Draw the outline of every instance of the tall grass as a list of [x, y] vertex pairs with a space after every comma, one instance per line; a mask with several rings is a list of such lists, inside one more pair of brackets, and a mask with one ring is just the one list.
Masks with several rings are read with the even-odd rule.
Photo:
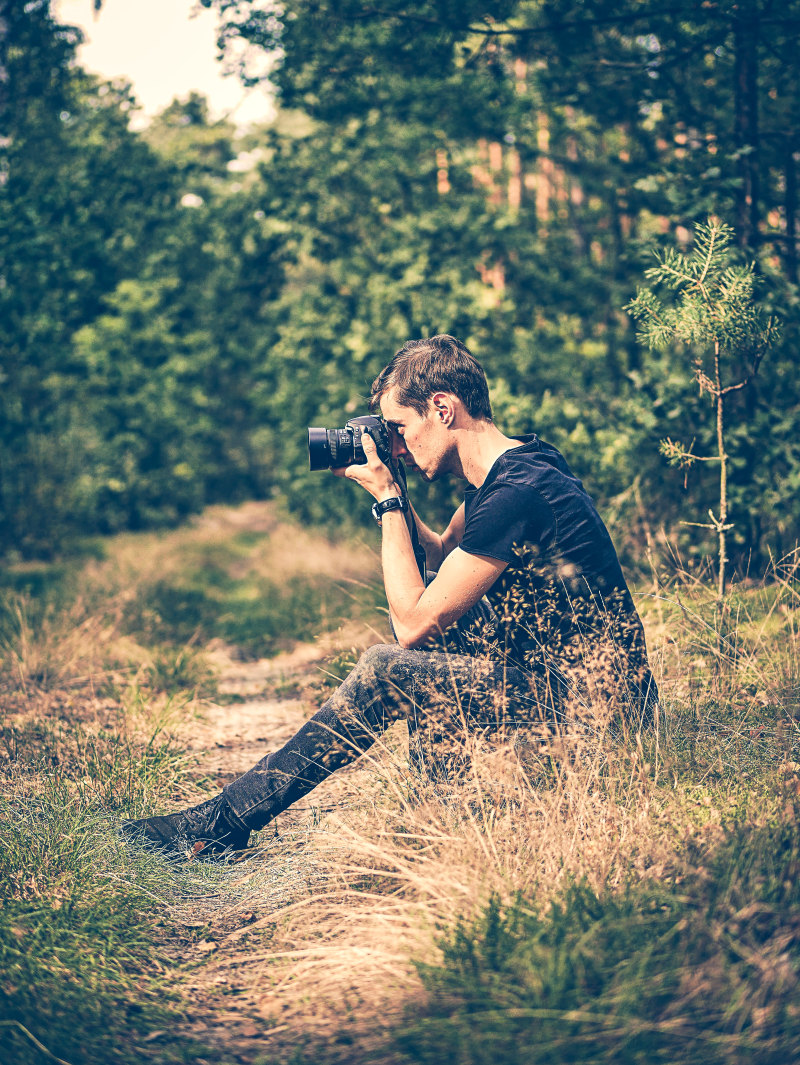
[[[7, 752], [0, 809], [0, 875], [3, 903], [0, 913], [0, 1010], [5, 1062], [39, 1063], [45, 1051], [67, 1062], [139, 1061], [138, 1042], [150, 1029], [173, 1023], [180, 1007], [169, 987], [169, 965], [160, 956], [163, 949], [153, 928], [154, 907], [167, 914], [186, 891], [209, 891], [192, 876], [170, 870], [163, 861], [127, 851], [118, 840], [109, 810], [135, 803], [178, 784], [186, 773], [186, 758], [167, 741], [154, 740], [138, 748], [123, 742], [121, 752], [108, 737], [88, 743], [85, 736], [68, 738], [53, 731], [16, 729]], [[167, 1054], [164, 1060], [182, 1060], [182, 1051]], [[103, 758], [101, 743], [108, 744]]]
[[[265, 507], [210, 511], [191, 528], [166, 535], [126, 536], [108, 542], [106, 553], [51, 566], [11, 568], [0, 577], [0, 874], [3, 902], [0, 918], [0, 1041], [3, 1061], [29, 1065], [53, 1058], [70, 1063], [219, 1060], [226, 1053], [175, 1033], [188, 1008], [182, 987], [204, 955], [192, 957], [191, 944], [212, 922], [255, 893], [284, 903], [301, 871], [287, 862], [288, 873], [267, 878], [252, 867], [174, 866], [159, 857], [121, 844], [115, 825], [120, 818], [197, 802], [209, 786], [179, 740], [216, 691], [216, 674], [205, 649], [210, 636], [227, 638], [238, 654], [272, 653], [339, 623], [342, 613], [358, 619], [374, 595], [359, 552], [314, 542], [314, 550], [293, 559], [285, 544], [308, 534], [279, 525]], [[319, 603], [338, 604], [325, 619]]]
[[[800, 961], [800, 897], [797, 892], [800, 735], [795, 688], [797, 591], [793, 575], [777, 568], [763, 585], [733, 588], [725, 660], [715, 669], [714, 592], [690, 582], [663, 591], [651, 614], [661, 629], [651, 641], [663, 702], [653, 731], [625, 736], [579, 730], [544, 737], [522, 734], [504, 746], [474, 739], [469, 777], [454, 783], [422, 779], [408, 760], [402, 728], [391, 731], [354, 767], [311, 795], [305, 823], [318, 872], [308, 896], [248, 927], [250, 994], [265, 1012], [328, 1037], [340, 1010], [349, 1008], [351, 1038], [364, 1041], [364, 1060], [485, 1063], [616, 1061], [790, 1061], [800, 1053], [800, 1017], [793, 998]], [[241, 971], [234, 955], [217, 962], [221, 971]], [[378, 1029], [386, 1041], [368, 1052]], [[257, 985], [276, 980], [266, 997]]]
[[783, 1063], [796, 1060], [800, 1045], [800, 1018], [796, 994], [800, 963], [800, 831], [794, 819], [758, 827], [732, 826], [712, 849], [696, 849], [664, 877], [630, 883], [621, 891], [595, 891], [584, 882], [570, 882], [547, 908], [521, 896], [505, 908], [495, 896], [473, 922], [459, 922], [443, 941], [440, 965], [419, 965], [430, 1003], [399, 1035], [399, 1042], [411, 1061], [512, 1065], [545, 1062], [763, 1062]]
[[[143, 1032], [171, 1027], [164, 987], [180, 988], [181, 979], [164, 945], [180, 931], [187, 906], [215, 928], [217, 946], [190, 980], [235, 995], [236, 1008], [262, 1018], [271, 1061], [517, 1062], [788, 1061], [800, 1058], [794, 989], [800, 955], [797, 818], [800, 766], [797, 558], [777, 564], [764, 582], [733, 585], [723, 642], [715, 628], [714, 592], [682, 573], [642, 600], [663, 704], [653, 730], [621, 736], [603, 727], [469, 740], [470, 771], [457, 780], [428, 778], [410, 761], [404, 725], [393, 726], [360, 761], [333, 777], [261, 834], [256, 852], [234, 869], [177, 868], [119, 847], [108, 823], [123, 813], [176, 808], [206, 794], [207, 783], [180, 746], [180, 733], [214, 693], [215, 679], [206, 650], [229, 609], [244, 641], [238, 654], [269, 653], [307, 630], [305, 580], [338, 585], [348, 623], [329, 671], [337, 676], [377, 634], [356, 623], [373, 611], [375, 583], [363, 574], [364, 552], [306, 540], [294, 561], [289, 537], [263, 509], [265, 533], [235, 511], [214, 511], [193, 528], [162, 537], [118, 538], [106, 558], [82, 563], [80, 592], [29, 592], [3, 620], [2, 871], [8, 903], [0, 927], [2, 1017], [15, 1054], [27, 1065], [41, 1055], [30, 1036], [69, 1062], [143, 1059]], [[274, 607], [280, 638], [257, 645], [247, 635], [264, 604]], [[214, 1053], [161, 1037], [151, 1054], [165, 1061]], [[259, 581], [280, 583], [288, 597], [252, 598]], [[344, 617], [339, 606], [325, 621], [333, 629]]]

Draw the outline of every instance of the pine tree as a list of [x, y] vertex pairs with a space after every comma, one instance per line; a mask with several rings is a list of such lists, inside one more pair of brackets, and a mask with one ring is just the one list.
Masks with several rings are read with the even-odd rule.
[[[707, 224], [696, 225], [694, 245], [688, 255], [670, 248], [660, 256], [658, 265], [646, 271], [651, 287], [638, 289], [636, 298], [626, 308], [640, 322], [639, 339], [652, 348], [664, 349], [677, 344], [688, 354], [700, 393], [712, 398], [715, 417], [716, 454], [696, 455], [693, 442], [687, 446], [668, 437], [661, 441], [661, 450], [670, 464], [687, 470], [697, 462], [719, 463], [719, 495], [717, 512], [708, 508], [709, 522], [683, 522], [688, 525], [715, 531], [718, 542], [717, 620], [722, 620], [728, 575], [727, 535], [734, 526], [730, 519], [728, 493], [728, 454], [726, 450], [726, 402], [731, 395], [746, 388], [758, 372], [760, 364], [777, 334], [777, 322], [765, 315], [755, 296], [756, 277], [754, 265], [737, 265], [734, 260], [732, 228], [712, 218]], [[667, 301], [661, 298], [657, 290], [670, 290], [674, 294]]]

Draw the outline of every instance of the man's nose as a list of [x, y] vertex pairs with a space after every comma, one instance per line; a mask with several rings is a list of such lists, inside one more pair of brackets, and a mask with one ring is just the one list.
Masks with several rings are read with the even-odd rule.
[[392, 436], [392, 456], [394, 459], [403, 458], [408, 454], [403, 438], [397, 433], [393, 431]]

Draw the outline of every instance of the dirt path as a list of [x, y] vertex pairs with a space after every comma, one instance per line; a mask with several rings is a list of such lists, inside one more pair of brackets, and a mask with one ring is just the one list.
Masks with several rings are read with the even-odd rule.
[[247, 662], [238, 661], [225, 646], [215, 647], [209, 656], [219, 675], [218, 689], [221, 696], [232, 698], [206, 708], [202, 719], [192, 723], [186, 749], [198, 758], [200, 766], [214, 781], [223, 784], [241, 774], [267, 753], [286, 742], [314, 710], [308, 691], [309, 682], [316, 676], [322, 676], [321, 668], [328, 650], [320, 644], [304, 645], [274, 658]]
[[[309, 1014], [310, 1031], [299, 1031], [295, 1021], [282, 1025], [280, 1001], [263, 982], [264, 967], [248, 965], [248, 952], [255, 952], [263, 959], [264, 943], [249, 941], [247, 926], [280, 907], [281, 878], [296, 889], [296, 870], [307, 861], [313, 879], [313, 852], [305, 858], [302, 823], [309, 818], [304, 807], [280, 816], [280, 839], [275, 856], [260, 861], [262, 879], [266, 863], [272, 864], [256, 896], [244, 906], [230, 905], [220, 914], [185, 923], [185, 942], [174, 944], [174, 960], [192, 966], [184, 989], [197, 1007], [173, 1035], [183, 1041], [194, 1040], [214, 1050], [213, 1061], [277, 1064], [290, 1059], [300, 1047], [307, 1047], [311, 1060], [329, 1065], [355, 1061], [353, 1045], [338, 1045], [335, 1025], [325, 1022], [330, 1040]], [[225, 646], [213, 646], [209, 656], [218, 673], [218, 693], [235, 701], [209, 705], [201, 718], [192, 722], [183, 737], [187, 748], [198, 760], [200, 771], [221, 787], [292, 736], [319, 704], [319, 683], [332, 646], [321, 642], [302, 646], [272, 659], [242, 662]], [[321, 784], [320, 799], [336, 799], [343, 780]], [[300, 825], [295, 852], [282, 853], [283, 839], [291, 839]], [[153, 1036], [156, 1050], [160, 1035]]]

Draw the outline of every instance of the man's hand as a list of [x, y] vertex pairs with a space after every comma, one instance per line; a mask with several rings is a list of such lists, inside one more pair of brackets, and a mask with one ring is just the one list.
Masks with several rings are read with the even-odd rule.
[[342, 467], [332, 470], [334, 475], [352, 480], [359, 484], [365, 489], [379, 502], [394, 496], [401, 496], [401, 489], [395, 481], [392, 471], [382, 462], [378, 455], [376, 446], [374, 441], [368, 432], [363, 432], [361, 440], [363, 449], [367, 460], [366, 464], [354, 464], [347, 467]]

